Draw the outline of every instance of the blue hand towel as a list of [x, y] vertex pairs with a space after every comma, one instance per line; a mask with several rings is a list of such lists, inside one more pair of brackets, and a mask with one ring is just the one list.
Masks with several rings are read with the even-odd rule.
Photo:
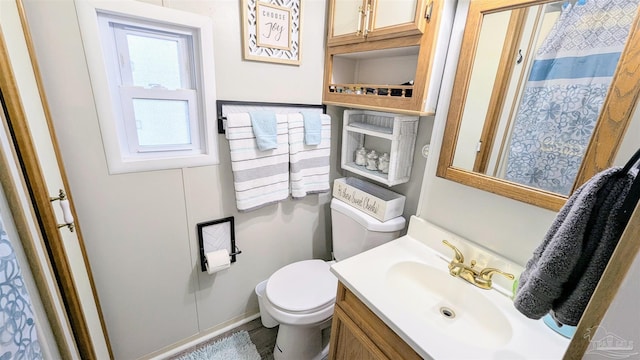
[[277, 148], [277, 122], [275, 114], [273, 111], [254, 111], [250, 113], [252, 128], [257, 144], [259, 150], [263, 151]]
[[316, 112], [301, 112], [303, 117], [304, 125], [304, 141], [306, 145], [319, 145], [321, 141], [321, 124], [320, 113]]

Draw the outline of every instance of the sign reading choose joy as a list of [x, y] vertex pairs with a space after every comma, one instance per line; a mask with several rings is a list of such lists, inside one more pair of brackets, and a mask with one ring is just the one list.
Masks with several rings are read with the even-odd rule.
[[256, 32], [257, 44], [262, 47], [266, 47], [287, 50], [291, 50], [291, 45], [290, 37], [291, 31], [291, 11], [287, 8], [266, 3], [256, 2]]

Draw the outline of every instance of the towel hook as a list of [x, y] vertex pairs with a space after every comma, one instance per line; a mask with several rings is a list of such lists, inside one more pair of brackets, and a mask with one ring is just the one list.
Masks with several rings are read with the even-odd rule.
[[522, 63], [523, 59], [522, 51], [520, 48], [518, 51], [518, 57], [516, 63], [518, 64]]

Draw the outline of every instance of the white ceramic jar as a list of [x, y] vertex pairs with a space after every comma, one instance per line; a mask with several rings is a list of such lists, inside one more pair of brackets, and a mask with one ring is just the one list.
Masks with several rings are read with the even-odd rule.
[[383, 155], [379, 157], [378, 162], [378, 170], [386, 174], [389, 172], [389, 162], [390, 158], [388, 153], [383, 153]]
[[375, 150], [371, 150], [367, 155], [367, 162], [366, 169], [375, 171], [376, 169], [377, 171], [378, 156]]
[[361, 147], [355, 151], [355, 164], [358, 165], [363, 166], [367, 165], [367, 153], [365, 148]]

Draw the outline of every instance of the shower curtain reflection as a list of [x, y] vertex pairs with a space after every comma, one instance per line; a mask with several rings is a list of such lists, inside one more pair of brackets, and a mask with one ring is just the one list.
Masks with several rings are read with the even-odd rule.
[[4, 225], [1, 213], [0, 215], [0, 359], [26, 359], [31, 360], [43, 358], [36, 330], [35, 318], [27, 289], [23, 280], [19, 264]]
[[505, 179], [514, 182], [565, 195], [570, 193], [595, 126], [628, 34], [639, 0], [579, 0], [573, 4], [565, 2], [561, 15], [538, 50], [527, 81], [514, 122], [509, 143]]

